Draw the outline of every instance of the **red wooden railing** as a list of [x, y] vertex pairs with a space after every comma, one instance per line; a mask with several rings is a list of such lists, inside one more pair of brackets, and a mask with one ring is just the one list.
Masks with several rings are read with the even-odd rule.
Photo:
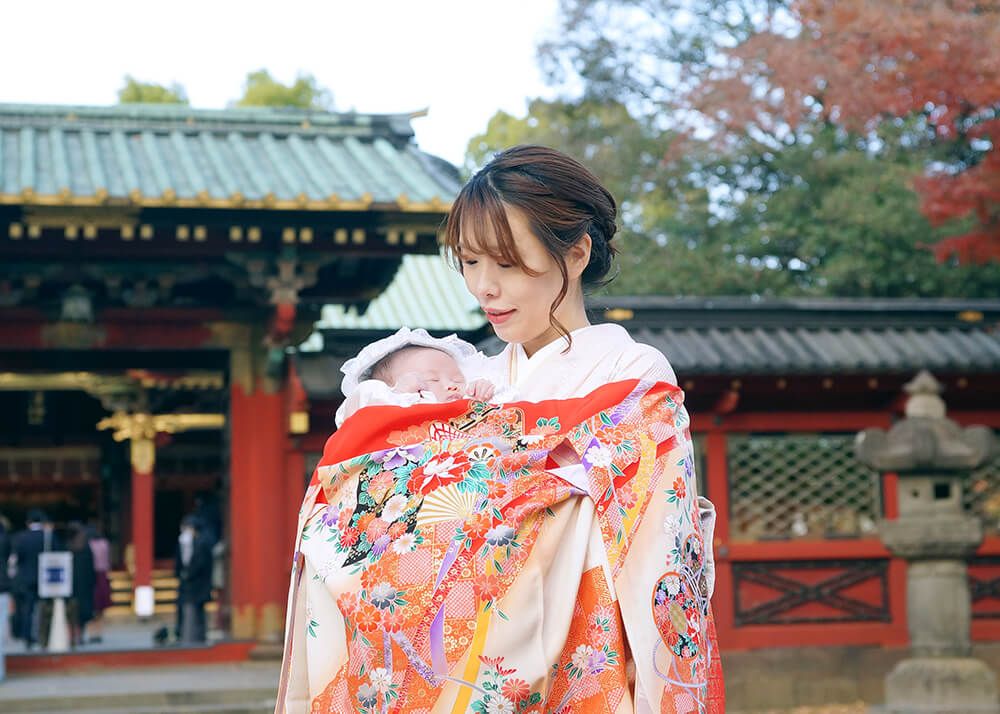
[[[814, 413], [801, 412], [717, 415], [694, 415], [691, 429], [703, 439], [706, 493], [719, 512], [714, 544], [717, 562], [717, 583], [713, 603], [720, 644], [723, 650], [742, 650], [768, 647], [856, 645], [902, 646], [908, 642], [906, 618], [906, 562], [892, 556], [877, 538], [791, 540], [759, 542], [735, 542], [731, 539], [727, 440], [730, 434], [753, 432], [857, 432], [869, 427], [889, 428], [893, 418], [889, 412], [860, 412]], [[988, 535], [970, 566], [970, 583], [974, 595], [972, 636], [979, 641], [1000, 639], [1000, 535]], [[1000, 410], [948, 414], [960, 424], [982, 424], [1000, 429]], [[895, 518], [897, 477], [889, 473], [883, 477], [884, 518]]]

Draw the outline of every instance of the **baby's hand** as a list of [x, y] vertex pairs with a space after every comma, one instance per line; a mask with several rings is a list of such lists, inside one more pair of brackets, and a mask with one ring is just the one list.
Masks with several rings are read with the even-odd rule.
[[476, 379], [467, 386], [466, 395], [471, 398], [480, 401], [487, 401], [493, 397], [495, 390], [493, 383], [485, 379]]

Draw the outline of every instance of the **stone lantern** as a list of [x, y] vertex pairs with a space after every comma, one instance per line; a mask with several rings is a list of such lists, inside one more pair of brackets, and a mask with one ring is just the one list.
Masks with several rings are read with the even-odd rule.
[[905, 418], [888, 430], [868, 429], [858, 435], [854, 449], [860, 461], [883, 473], [892, 471], [898, 475], [898, 519], [880, 522], [880, 536], [891, 553], [907, 561], [907, 613], [911, 653], [887, 675], [885, 712], [889, 714], [967, 714], [1000, 711], [995, 673], [983, 662], [970, 656], [971, 603], [966, 562], [984, 539], [981, 521], [963, 510], [962, 487], [968, 473], [991, 459], [996, 441], [991, 429], [979, 426], [964, 428], [946, 417], [945, 403], [940, 396], [943, 387], [925, 370], [904, 387], [909, 396], [905, 409]]

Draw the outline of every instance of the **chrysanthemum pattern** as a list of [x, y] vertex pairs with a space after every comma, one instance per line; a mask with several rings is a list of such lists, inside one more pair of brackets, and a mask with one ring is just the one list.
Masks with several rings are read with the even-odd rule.
[[[442, 421], [414, 425], [385, 434], [382, 449], [319, 466], [312, 493], [327, 505], [306, 507], [309, 518], [301, 535], [317, 581], [335, 597], [342, 621], [309, 620], [310, 633], [343, 627], [347, 643], [345, 662], [313, 703], [313, 711], [407, 712], [432, 709], [446, 686], [466, 688], [467, 706], [476, 712], [613, 711], [630, 695], [621, 614], [602, 567], [583, 573], [565, 648], [546, 679], [530, 681], [517, 676], [517, 663], [504, 664], [505, 652], [484, 651], [483, 629], [510, 617], [503, 604], [547, 520], [563, 502], [580, 494], [579, 488], [546, 471], [552, 451], [567, 444], [578, 454], [585, 471], [613, 577], [625, 564], [648, 504], [667, 489], [679, 507], [669, 525], [659, 519], [649, 527], [678, 539], [668, 556], [668, 573], [655, 585], [651, 618], [663, 637], [656, 661], [671, 657], [664, 670], [688, 688], [701, 686], [694, 675], [705, 671], [707, 612], [685, 587], [701, 561], [701, 546], [684, 462], [666, 464], [666, 454], [676, 452], [678, 428], [673, 422], [679, 392], [664, 385], [641, 384], [623, 398], [587, 413], [533, 414], [528, 406], [470, 405], [469, 411]], [[676, 676], [677, 665], [692, 676]]]

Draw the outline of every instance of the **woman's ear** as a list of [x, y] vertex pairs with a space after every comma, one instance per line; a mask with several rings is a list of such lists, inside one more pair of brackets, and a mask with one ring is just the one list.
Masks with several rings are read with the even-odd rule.
[[585, 233], [569, 250], [566, 256], [566, 261], [568, 276], [572, 279], [579, 278], [589, 264], [590, 260], [592, 245], [592, 240], [589, 233]]

